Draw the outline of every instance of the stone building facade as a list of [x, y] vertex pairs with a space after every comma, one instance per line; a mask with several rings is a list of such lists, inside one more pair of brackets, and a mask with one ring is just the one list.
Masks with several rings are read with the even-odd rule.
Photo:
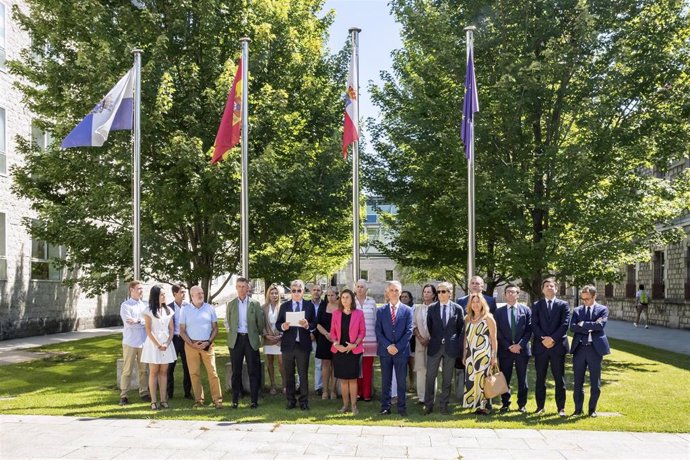
[[28, 201], [17, 198], [11, 191], [11, 168], [22, 163], [22, 158], [16, 148], [16, 137], [31, 138], [41, 148], [51, 141], [50, 136], [36, 128], [32, 123], [32, 115], [22, 101], [22, 94], [13, 86], [16, 78], [7, 71], [6, 61], [20, 58], [20, 51], [30, 46], [30, 37], [12, 17], [12, 10], [15, 5], [21, 9], [26, 9], [25, 2], [16, 0], [0, 0], [0, 340], [35, 335], [116, 324], [120, 323], [119, 306], [126, 295], [126, 289], [94, 298], [86, 298], [78, 288], [68, 288], [60, 282], [66, 274], [52, 266], [50, 258], [61, 254], [62, 248], [39, 241], [32, 241], [24, 222], [35, 217]]

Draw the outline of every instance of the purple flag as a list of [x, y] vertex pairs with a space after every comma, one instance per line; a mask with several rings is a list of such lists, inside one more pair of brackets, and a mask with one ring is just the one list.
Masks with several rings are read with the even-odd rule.
[[461, 134], [467, 159], [470, 160], [471, 153], [470, 148], [470, 144], [474, 137], [474, 113], [479, 112], [477, 89], [474, 69], [472, 49], [468, 56], [465, 85], [466, 90], [464, 100], [463, 116]]

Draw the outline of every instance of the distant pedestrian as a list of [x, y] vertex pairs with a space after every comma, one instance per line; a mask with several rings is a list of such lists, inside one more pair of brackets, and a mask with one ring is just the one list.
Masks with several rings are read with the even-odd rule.
[[637, 314], [635, 323], [633, 322], [634, 327], [638, 327], [638, 324], [640, 324], [641, 314], [644, 313], [645, 321], [645, 329], [648, 329], [648, 316], [649, 298], [649, 294], [645, 290], [644, 284], [640, 284], [639, 289], [636, 293], [636, 308]]

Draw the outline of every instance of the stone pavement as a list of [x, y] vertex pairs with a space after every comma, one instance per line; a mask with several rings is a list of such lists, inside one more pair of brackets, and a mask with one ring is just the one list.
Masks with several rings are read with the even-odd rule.
[[618, 320], [609, 320], [606, 325], [605, 329], [608, 337], [625, 340], [631, 342], [637, 343], [660, 349], [672, 351], [683, 354], [690, 355], [690, 330], [682, 329], [675, 329], [656, 326], [652, 326], [648, 329], [641, 327], [635, 328], [632, 323]]
[[283, 459], [306, 458], [335, 460], [342, 459], [358, 460], [395, 458], [438, 459], [576, 459], [610, 458], [631, 459], [690, 459], [690, 434], [573, 431], [567, 430], [467, 429], [367, 426], [248, 424], [202, 421], [165, 421], [10, 415], [0, 415], [0, 456], [4, 459], [41, 458], [152, 459]]

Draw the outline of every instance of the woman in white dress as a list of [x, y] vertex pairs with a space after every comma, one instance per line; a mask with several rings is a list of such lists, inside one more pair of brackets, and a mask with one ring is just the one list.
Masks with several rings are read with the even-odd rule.
[[156, 392], [157, 386], [160, 391], [160, 407], [165, 408], [169, 407], [167, 400], [167, 384], [168, 364], [176, 360], [176, 353], [172, 342], [174, 327], [173, 319], [174, 311], [167, 306], [165, 293], [162, 286], [156, 285], [151, 288], [149, 299], [149, 305], [145, 312], [145, 328], [147, 336], [143, 346], [141, 361], [149, 364], [149, 393], [151, 397], [151, 410], [159, 410]]
[[269, 286], [266, 297], [267, 301], [263, 307], [265, 317], [264, 344], [264, 350], [267, 360], [267, 368], [271, 387], [270, 394], [274, 395], [277, 393], [275, 385], [275, 373], [274, 364], [276, 355], [279, 367], [283, 388], [285, 384], [285, 380], [284, 371], [280, 346], [281, 334], [275, 327], [280, 307], [280, 291], [278, 285], [274, 283]]

